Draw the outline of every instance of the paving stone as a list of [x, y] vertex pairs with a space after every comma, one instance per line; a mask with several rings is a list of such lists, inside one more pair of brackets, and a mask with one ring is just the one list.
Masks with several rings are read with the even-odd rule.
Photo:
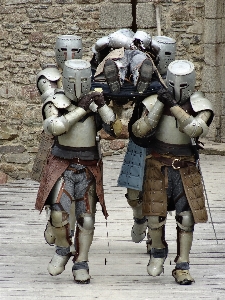
[[100, 206], [97, 207], [94, 241], [91, 247], [89, 258], [91, 281], [90, 285], [78, 285], [74, 283], [71, 270], [73, 261], [68, 262], [66, 269], [61, 275], [53, 277], [48, 274], [47, 265], [53, 254], [54, 248], [46, 244], [43, 235], [46, 223], [45, 213], [40, 214], [34, 208], [35, 199], [39, 184], [31, 180], [21, 180], [9, 182], [0, 186], [0, 205], [1, 209], [0, 228], [1, 251], [0, 270], [0, 300], [80, 299], [91, 300], [98, 299], [121, 300], [180, 299], [184, 300], [201, 299], [220, 300], [224, 299], [225, 269], [225, 251], [224, 228], [225, 211], [224, 180], [225, 156], [201, 154], [201, 166], [208, 197], [211, 213], [218, 240], [217, 245], [210, 217], [208, 223], [195, 225], [194, 240], [190, 256], [191, 272], [196, 282], [190, 286], [181, 286], [175, 283], [171, 273], [175, 265], [174, 260], [176, 253], [176, 227], [174, 215], [168, 217], [166, 228], [166, 237], [169, 247], [169, 253], [165, 265], [164, 274], [154, 278], [148, 275], [146, 269], [149, 257], [146, 253], [145, 241], [138, 244], [131, 242], [130, 233], [133, 221], [131, 210], [127, 203], [125, 196], [126, 190], [117, 186], [117, 180], [124, 155], [115, 155], [104, 157], [104, 182], [105, 196], [109, 217], [107, 221], [103, 217]]

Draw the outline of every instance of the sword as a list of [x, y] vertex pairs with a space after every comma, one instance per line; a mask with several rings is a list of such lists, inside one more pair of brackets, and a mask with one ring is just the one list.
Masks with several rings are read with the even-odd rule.
[[203, 176], [201, 169], [200, 163], [200, 159], [198, 151], [196, 142], [194, 138], [191, 138], [192, 145], [195, 153], [196, 165], [200, 173], [201, 177], [201, 179], [203, 187], [204, 195], [206, 200], [209, 213], [211, 222], [213, 229], [217, 244], [218, 244], [218, 240], [212, 217], [211, 211], [209, 203], [209, 199], [208, 198], [204, 181]]

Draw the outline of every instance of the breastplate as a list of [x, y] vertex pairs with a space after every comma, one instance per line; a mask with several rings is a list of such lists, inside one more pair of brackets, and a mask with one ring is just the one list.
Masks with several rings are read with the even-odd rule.
[[163, 115], [157, 127], [155, 137], [159, 140], [165, 143], [171, 144], [175, 144], [179, 145], [188, 144], [190, 143], [190, 137], [184, 133], [180, 132], [179, 130], [177, 121], [173, 116]]
[[60, 136], [58, 136], [58, 143], [63, 146], [74, 147], [78, 147], [76, 148], [83, 147], [92, 147], [96, 145], [96, 127], [95, 123], [94, 116], [89, 116], [88, 118], [83, 121], [82, 120], [73, 125], [68, 132]]

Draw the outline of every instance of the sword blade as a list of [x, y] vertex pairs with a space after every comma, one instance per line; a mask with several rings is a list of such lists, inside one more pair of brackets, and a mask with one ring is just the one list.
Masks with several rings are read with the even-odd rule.
[[200, 163], [199, 159], [198, 162], [196, 162], [197, 165], [201, 176], [202, 186], [203, 184], [203, 189], [205, 197], [206, 200], [209, 213], [211, 222], [213, 229], [217, 244], [218, 244], [218, 240], [214, 224], [212, 217], [211, 210], [209, 203], [208, 195], [207, 194], [205, 185], [201, 169]]

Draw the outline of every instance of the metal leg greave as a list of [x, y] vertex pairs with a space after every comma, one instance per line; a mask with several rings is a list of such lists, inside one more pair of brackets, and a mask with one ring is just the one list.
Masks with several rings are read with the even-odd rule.
[[89, 283], [90, 281], [89, 269], [88, 264], [88, 256], [89, 250], [93, 240], [94, 230], [87, 230], [83, 228], [81, 228], [78, 224], [76, 232], [76, 254], [74, 264], [72, 270], [73, 275], [76, 283], [85, 284]]
[[150, 237], [149, 244], [149, 248], [150, 258], [149, 262], [147, 266], [147, 271], [150, 276], [158, 276], [163, 272], [164, 266], [163, 266], [168, 253], [168, 248], [167, 244], [165, 240], [165, 225], [160, 226], [162, 227], [156, 228], [149, 228], [149, 233]]
[[139, 191], [131, 189], [128, 189], [128, 193], [126, 195], [128, 204], [129, 204], [132, 209], [134, 222], [131, 232], [132, 241], [136, 243], [140, 242], [145, 238], [146, 234], [147, 224], [147, 220], [145, 216], [143, 216], [142, 211], [142, 202], [140, 198], [139, 200]]
[[177, 256], [175, 260], [176, 264], [176, 268], [172, 271], [172, 274], [176, 281], [178, 283], [182, 285], [190, 285], [194, 280], [191, 276], [189, 270], [189, 256], [192, 244], [193, 238], [193, 231], [186, 231], [182, 230], [178, 225], [177, 228]]

